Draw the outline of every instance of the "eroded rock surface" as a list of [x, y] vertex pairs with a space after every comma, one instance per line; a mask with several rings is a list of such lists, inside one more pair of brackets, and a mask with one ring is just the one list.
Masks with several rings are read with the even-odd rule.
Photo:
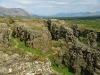
[[[30, 58], [34, 58], [34, 55], [30, 54], [29, 54], [22, 56], [21, 56], [18, 54], [9, 55], [4, 53], [1, 51], [0, 52], [0, 74], [5, 75], [53, 75], [58, 73], [54, 71], [51, 67], [51, 62], [47, 59], [43, 61], [34, 60], [30, 62]], [[59, 73], [58, 75], [60, 75]]]
[[[53, 19], [49, 20], [39, 19], [32, 19], [26, 20], [26, 19], [23, 21], [15, 21], [12, 32], [12, 36], [15, 38], [17, 38], [26, 43], [24, 44], [29, 47], [41, 50], [44, 54], [45, 53], [50, 50], [54, 51], [56, 53], [52, 53], [52, 56], [51, 56], [54, 62], [57, 66], [59, 68], [68, 67], [70, 71], [76, 74], [89, 75], [100, 75], [100, 45], [97, 44], [100, 44], [100, 32], [94, 32], [96, 31], [86, 29], [82, 30], [76, 25], [72, 25], [72, 26], [67, 25], [65, 21]], [[42, 61], [32, 60], [34, 57], [30, 56], [31, 54], [21, 56], [16, 53], [9, 55], [5, 53], [4, 52], [6, 49], [1, 47], [3, 50], [3, 53], [1, 50], [0, 55], [0, 65], [4, 65], [5, 67], [4, 67], [0, 67], [5, 70], [5, 72], [9, 71], [9, 74], [14, 75], [21, 75], [19, 74], [26, 75], [31, 75], [35, 73], [41, 75], [51, 75], [57, 73], [52, 70], [49, 60]], [[5, 45], [8, 44], [9, 40], [9, 28], [7, 28], [7, 25], [2, 23], [1, 25], [0, 23], [1, 28], [0, 33], [0, 41], [1, 45]], [[5, 68], [6, 67], [9, 69], [5, 69]], [[31, 57], [31, 61], [30, 63], [30, 59]], [[13, 50], [12, 51], [13, 53]]]
[[7, 24], [5, 23], [0, 23], [0, 45], [4, 46], [8, 46], [9, 42], [9, 28]]
[[17, 22], [15, 27], [13, 29], [13, 34], [12, 34], [15, 38], [19, 38], [20, 40], [25, 42], [26, 46], [37, 49], [41, 50], [45, 52], [49, 50], [50, 50], [50, 44], [51, 36], [50, 32], [49, 32], [47, 27], [45, 27], [44, 23], [45, 25], [44, 20], [41, 20], [37, 19], [37, 21], [40, 21], [35, 23], [33, 20], [31, 24], [30, 22], [30, 26], [28, 23], [24, 22], [25, 23]]
[[[63, 68], [61, 64], [66, 65], [64, 66], [69, 67], [69, 70], [76, 74], [76, 75], [81, 73], [83, 75], [98, 75], [100, 74], [99, 63], [100, 57], [99, 59], [100, 55], [100, 48], [98, 47], [97, 46], [97, 33], [91, 30], [85, 30], [83, 31], [79, 30], [77, 25], [73, 25], [73, 26], [69, 28], [69, 27], [57, 20], [50, 20], [46, 23], [48, 23], [48, 28], [51, 33], [52, 37], [52, 39], [59, 41], [63, 40], [63, 44], [61, 41], [61, 50], [58, 50], [58, 54], [55, 55], [54, 60], [54, 61], [59, 68]], [[86, 38], [86, 43], [84, 43], [79, 39], [80, 37], [85, 38]], [[60, 24], [57, 24], [58, 23]], [[99, 34], [98, 35], [99, 37]]]

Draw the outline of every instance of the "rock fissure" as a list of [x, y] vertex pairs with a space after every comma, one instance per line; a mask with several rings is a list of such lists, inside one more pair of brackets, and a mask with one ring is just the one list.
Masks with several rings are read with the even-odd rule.
[[[83, 31], [79, 30], [77, 25], [73, 25], [72, 27], [68, 27], [64, 25], [55, 23], [58, 21], [54, 21], [50, 20], [52, 21], [48, 21], [48, 27], [50, 28], [48, 28], [51, 33], [52, 37], [53, 40], [57, 40], [58, 41], [64, 39], [65, 46], [64, 47], [66, 48], [62, 48], [59, 52], [57, 56], [56, 54], [54, 58], [55, 64], [61, 67], [61, 64], [66, 65], [64, 66], [69, 67], [69, 71], [70, 70], [76, 74], [76, 75], [80, 73], [83, 75], [99, 75], [100, 73], [99, 66], [99, 64], [97, 68], [97, 63], [98, 65], [100, 58], [99, 60], [100, 51], [99, 53], [100, 48], [97, 45], [97, 41], [99, 38], [98, 36], [100, 35], [95, 32], [91, 30], [85, 30]], [[79, 40], [81, 40], [79, 37], [87, 38], [86, 43], [83, 43]], [[69, 48], [68, 46], [69, 44], [70, 46]], [[61, 55], [60, 57], [59, 55], [60, 53]], [[62, 52], [65, 51], [65, 53]], [[61, 60], [56, 60], [59, 59]], [[66, 45], [67, 44], [67, 47]]]
[[[65, 21], [61, 20], [51, 19], [52, 20], [36, 19], [34, 20], [30, 20], [32, 21], [31, 24], [29, 20], [26, 20], [22, 22], [15, 21], [14, 26], [9, 29], [12, 29], [12, 31], [10, 30], [11, 31], [7, 30], [10, 28], [7, 26], [7, 24], [2, 23], [0, 24], [1, 28], [0, 33], [0, 42], [2, 46], [7, 47], [9, 46], [9, 39], [11, 39], [11, 33], [14, 38], [17, 38], [24, 42], [27, 47], [29, 47], [33, 48], [37, 50], [38, 49], [42, 51], [42, 55], [51, 50], [51, 51], [55, 52], [49, 55], [54, 59], [52, 60], [57, 67], [60, 68], [68, 67], [70, 69], [68, 70], [72, 72], [76, 75], [78, 74], [85, 75], [99, 75], [100, 73], [100, 48], [98, 44], [99, 42], [100, 44], [100, 32], [94, 32], [96, 31], [86, 29], [82, 30], [76, 25], [73, 25], [69, 26]], [[30, 75], [36, 73], [47, 75], [52, 75], [55, 73], [56, 75], [56, 72], [53, 72], [50, 64], [47, 60], [47, 62], [43, 62], [37, 61], [28, 62], [29, 58], [35, 59], [36, 59], [39, 57], [37, 56], [34, 58], [34, 54], [32, 58], [32, 54], [31, 53], [28, 55], [23, 56], [23, 58], [16, 54], [9, 56], [6, 54], [0, 58], [0, 59], [4, 59], [3, 60], [3, 61], [0, 61], [0, 64], [4, 62], [5, 61], [7, 61], [7, 62], [3, 64], [10, 64], [9, 68], [9, 73], [19, 75], [17, 74]], [[14, 40], [15, 44], [16, 42], [15, 48], [18, 48], [18, 42]], [[11, 66], [10, 62], [11, 63], [13, 64]], [[10, 60], [10, 58], [12, 59], [14, 60]], [[41, 66], [42, 68], [42, 69], [40, 68]], [[2, 58], [7, 58], [5, 59]], [[16, 63], [15, 61], [16, 59]], [[2, 52], [1, 53], [2, 55]], [[21, 66], [18, 66], [19, 65]], [[22, 70], [24, 71], [21, 71]]]

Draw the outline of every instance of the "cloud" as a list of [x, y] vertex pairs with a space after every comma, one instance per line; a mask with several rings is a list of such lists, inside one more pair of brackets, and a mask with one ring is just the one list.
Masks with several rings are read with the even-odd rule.
[[99, 11], [100, 9], [100, 0], [76, 0], [78, 1], [74, 0], [1, 0], [0, 5], [3, 6], [7, 7], [22, 8], [30, 13], [34, 14], [45, 15], [50, 15], [58, 13], [62, 12], [61, 13], [79, 12], [83, 12], [88, 11], [92, 12]]
[[85, 6], [89, 6], [100, 5], [98, 4], [100, 3], [95, 0], [90, 0], [92, 1], [88, 0], [84, 0], [82, 1], [81, 1], [73, 3], [73, 5]]
[[12, 0], [12, 1], [22, 4], [32, 4], [33, 2], [33, 0]]

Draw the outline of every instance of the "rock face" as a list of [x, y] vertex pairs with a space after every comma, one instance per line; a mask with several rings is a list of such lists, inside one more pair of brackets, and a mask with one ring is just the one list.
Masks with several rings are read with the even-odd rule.
[[[54, 74], [62, 75], [60, 74], [59, 74], [52, 69], [50, 60], [48, 58], [44, 58], [41, 56], [36, 55], [34, 54], [23, 51], [23, 49], [18, 48], [14, 47], [11, 46], [10, 43], [12, 36], [11, 38], [11, 33], [13, 33], [12, 35], [15, 37], [20, 38], [20, 40], [25, 42], [26, 44], [26, 46], [33, 47], [37, 49], [41, 49], [41, 50], [45, 51], [49, 50], [50, 46], [49, 48], [51, 37], [50, 32], [49, 32], [47, 27], [45, 27], [43, 19], [42, 22], [40, 19], [41, 25], [37, 24], [33, 24], [33, 26], [32, 27], [28, 26], [28, 24], [27, 23], [23, 23], [22, 21], [22, 23], [18, 22], [15, 23], [15, 29], [14, 27], [13, 32], [12, 32], [11, 28], [12, 30], [12, 24], [0, 23], [0, 75], [56, 75]], [[23, 53], [20, 55], [19, 54], [20, 54], [21, 50], [22, 50]], [[35, 45], [32, 44], [34, 43]], [[19, 53], [18, 55], [18, 51]], [[24, 53], [25, 52], [25, 55]]]
[[37, 22], [36, 24], [33, 20], [33, 24], [32, 22], [30, 26], [26, 23], [22, 23], [20, 22], [16, 23], [16, 25], [13, 29], [13, 34], [12, 34], [15, 38], [19, 38], [21, 41], [24, 41], [26, 46], [37, 49], [42, 50], [45, 52], [46, 51], [50, 50], [50, 44], [51, 36], [50, 32], [49, 32], [47, 27], [45, 27], [44, 22], [45, 21], [41, 20], [38, 19], [39, 22], [42, 22], [40, 23]]
[[8, 45], [9, 44], [8, 40], [9, 42], [9, 28], [7, 24], [5, 23], [0, 23], [0, 45], [4, 46], [3, 47]]
[[85, 41], [86, 44], [92, 47], [96, 47], [97, 45], [97, 41], [98, 37], [97, 39], [98, 35], [97, 37], [98, 34], [92, 30], [84, 29], [82, 32], [81, 29], [78, 29], [80, 28], [76, 25], [72, 25], [71, 28], [73, 29], [73, 33], [75, 37], [76, 37], [80, 40], [83, 40], [79, 38], [82, 37], [86, 39], [82, 41]]
[[52, 67], [51, 69], [51, 64], [49, 60], [47, 59], [43, 61], [41, 61], [35, 60], [30, 62], [30, 60], [29, 62], [30, 58], [34, 58], [34, 55], [30, 55], [30, 54], [25, 55], [22, 57], [18, 54], [9, 55], [4, 53], [1, 51], [0, 52], [0, 75], [52, 75], [56, 74], [57, 75], [57, 72], [53, 71]]
[[48, 24], [48, 28], [52, 36], [53, 41], [54, 40], [57, 40], [63, 38], [67, 41], [68, 41], [66, 38], [67, 35], [69, 35], [69, 39], [71, 38], [70, 35], [74, 34], [73, 33], [73, 30], [68, 27], [65, 26], [67, 26], [65, 22], [66, 21], [61, 21], [53, 19], [52, 20], [48, 20], [47, 22]]
[[[55, 55], [54, 60], [55, 64], [60, 68], [62, 68], [61, 65], [62, 64], [66, 66], [67, 67], [69, 67], [69, 70], [75, 73], [76, 75], [80, 73], [83, 75], [99, 75], [100, 73], [99, 63], [100, 59], [100, 51], [99, 53], [100, 48], [97, 47], [97, 37], [100, 35], [98, 33], [98, 36], [97, 36], [96, 32], [94, 32], [90, 30], [85, 30], [83, 31], [79, 30], [77, 26], [73, 26], [70, 28], [66, 26], [64, 26], [66, 25], [57, 20], [49, 20], [48, 22], [47, 20], [48, 26], [48, 28], [51, 33], [52, 37], [52, 39], [57, 40], [57, 41], [61, 40], [64, 42], [62, 43], [61, 41], [61, 45], [62, 44], [60, 48], [62, 48], [59, 52], [58, 50], [58, 54]], [[79, 37], [85, 38], [87, 39], [85, 44], [80, 41]], [[57, 24], [58, 23], [60, 24]]]
[[[68, 67], [71, 72], [75, 73], [75, 75], [79, 74], [86, 75], [100, 75], [100, 48], [98, 44], [100, 44], [100, 32], [95, 32], [92, 30], [86, 30], [88, 29], [81, 30], [77, 25], [73, 25], [71, 26], [67, 25], [65, 21], [53, 19], [49, 20], [37, 19], [31, 19], [27, 20], [15, 21], [14, 26], [12, 32], [12, 36], [16, 38], [17, 38], [21, 39], [19, 40], [25, 42], [25, 45], [29, 47], [41, 50], [43, 53], [48, 51], [51, 50], [56, 51], [52, 55], [53, 60], [55, 64], [56, 64], [58, 68]], [[27, 75], [31, 75], [35, 73], [39, 75], [52, 75], [57, 72], [52, 71], [52, 70], [49, 60], [46, 59], [44, 62], [38, 61], [34, 61], [30, 62], [29, 59], [31, 58], [35, 58], [33, 57], [35, 56], [31, 57], [31, 54], [25, 55], [22, 57], [17, 54], [10, 55], [4, 54], [3, 55], [1, 51], [2, 56], [1, 54], [0, 59], [0, 64], [4, 64], [6, 66], [4, 67], [0, 67], [5, 70], [5, 72], [9, 72], [9, 74], [14, 75], [21, 75], [19, 74]], [[7, 24], [1, 23], [0, 26], [0, 41], [1, 45], [4, 45], [8, 44], [9, 38], [9, 28], [6, 27], [8, 27]], [[4, 68], [7, 66], [8, 69]], [[4, 72], [4, 71], [1, 70], [0, 72]]]
[[97, 41], [100, 42], [100, 32], [97, 32]]

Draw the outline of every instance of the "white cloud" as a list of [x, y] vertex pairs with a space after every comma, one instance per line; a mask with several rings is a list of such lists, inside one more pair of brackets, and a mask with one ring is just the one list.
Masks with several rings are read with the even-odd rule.
[[2, 6], [8, 7], [12, 7], [16, 8], [15, 7], [19, 8], [23, 8], [24, 9], [30, 13], [44, 15], [49, 15], [59, 13], [61, 12], [62, 13], [78, 12], [93, 11], [99, 11], [100, 9], [100, 0], [0, 0], [1, 1], [0, 4]]
[[57, 3], [62, 5], [65, 4], [70, 4], [67, 2], [57, 2]]
[[11, 1], [17, 2], [21, 4], [32, 4], [34, 0], [13, 0]]
[[98, 0], [81, 0], [83, 1], [76, 2], [71, 5], [73, 5], [86, 6], [91, 6], [98, 5], [100, 3], [96, 1]]

